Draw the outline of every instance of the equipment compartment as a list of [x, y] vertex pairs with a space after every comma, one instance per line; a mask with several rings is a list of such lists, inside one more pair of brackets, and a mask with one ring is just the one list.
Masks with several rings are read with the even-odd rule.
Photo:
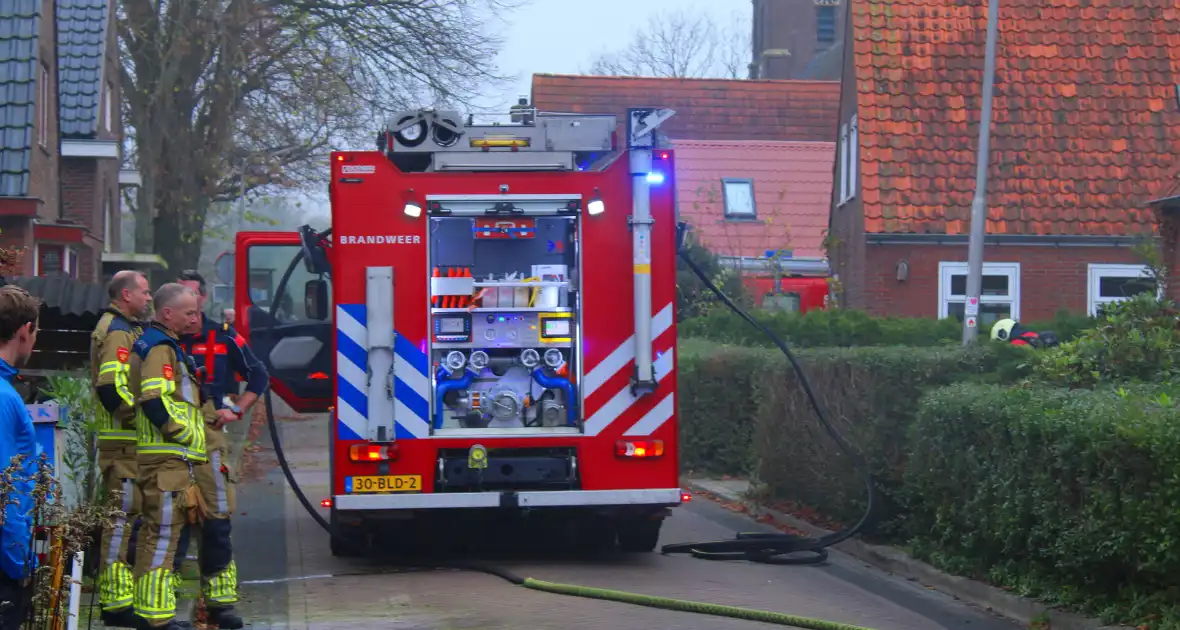
[[486, 216], [430, 216], [430, 261], [431, 357], [433, 368], [432, 432], [436, 434], [486, 432], [518, 434], [581, 432], [578, 389], [578, 285], [577, 216], [490, 215]]

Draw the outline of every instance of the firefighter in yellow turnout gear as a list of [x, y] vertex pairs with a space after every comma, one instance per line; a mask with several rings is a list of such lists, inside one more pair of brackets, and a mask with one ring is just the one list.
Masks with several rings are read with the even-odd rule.
[[[268, 381], [267, 371], [251, 351], [244, 339], [227, 323], [218, 324], [202, 315], [200, 325], [181, 338], [182, 345], [202, 371], [205, 416], [210, 464], [196, 467], [197, 481], [212, 512], [212, 516], [201, 524], [200, 548], [203, 594], [209, 622], [223, 629], [243, 628], [243, 620], [234, 613], [234, 605], [238, 600], [236, 566], [233, 553], [231, 516], [235, 509], [234, 487], [236, 480], [229, 461], [230, 444], [224, 425], [239, 420], [266, 389]], [[178, 282], [196, 293], [200, 310], [204, 311], [207, 289], [203, 276], [195, 270], [186, 270], [179, 275]], [[236, 402], [226, 403], [227, 395], [237, 391], [236, 375], [246, 382], [246, 390]]]
[[142, 498], [141, 519], [135, 556], [134, 611], [153, 628], [172, 630], [192, 627], [175, 619], [176, 597], [173, 579], [175, 559], [180, 540], [207, 510], [196, 483], [195, 467], [207, 463], [206, 435], [194, 365], [179, 344], [177, 337], [195, 326], [198, 319], [197, 296], [180, 284], [166, 284], [159, 288], [154, 297], [156, 317], [134, 345], [132, 355], [132, 381], [137, 390], [141, 413], [137, 419], [137, 439], [138, 483]]
[[134, 582], [131, 564], [133, 533], [140, 503], [137, 482], [135, 417], [137, 406], [130, 384], [130, 355], [132, 346], [140, 334], [152, 298], [147, 279], [138, 272], [127, 270], [115, 274], [108, 287], [110, 306], [102, 315], [92, 337], [90, 350], [92, 383], [95, 397], [101, 403], [98, 412], [98, 459], [102, 485], [109, 497], [116, 498], [123, 514], [102, 530], [99, 555], [99, 591], [103, 624], [113, 627], [137, 627], [133, 605]]

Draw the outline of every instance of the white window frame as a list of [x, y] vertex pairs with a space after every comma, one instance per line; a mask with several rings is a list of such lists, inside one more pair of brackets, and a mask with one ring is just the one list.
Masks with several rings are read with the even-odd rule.
[[114, 127], [113, 122], [113, 90], [110, 82], [104, 82], [103, 107], [103, 118], [104, 116], [103, 126], [106, 131], [113, 131]]
[[49, 87], [49, 71], [44, 65], [40, 65], [39, 101], [38, 106], [39, 110], [38, 139], [39, 145], [48, 148], [49, 126], [49, 112], [51, 105], [49, 101], [50, 92]]
[[[1093, 317], [1097, 317], [1099, 305], [1119, 302], [1127, 298], [1100, 298], [1100, 282], [1103, 277], [1134, 278], [1151, 278], [1151, 269], [1148, 265], [1134, 264], [1089, 263], [1088, 267], [1087, 300], [1088, 314]], [[1156, 292], [1162, 298], [1162, 288]]]
[[847, 165], [849, 153], [849, 123], [841, 124], [840, 133], [839, 158], [838, 171], [839, 205], [845, 204], [848, 200], [848, 172]]
[[[73, 252], [73, 247], [69, 245], [60, 244], [62, 248], [62, 273], [67, 276], [71, 274], [70, 253]], [[33, 255], [33, 277], [38, 277], [40, 273], [40, 259], [39, 244], [34, 244]], [[47, 243], [55, 247], [60, 246], [56, 243]]]
[[112, 230], [113, 227], [112, 222], [110, 197], [109, 194], [103, 194], [103, 201], [102, 217], [103, 225], [103, 248], [104, 252], [112, 252], [111, 243], [113, 235]]
[[[755, 195], [754, 180], [747, 178], [722, 178], [721, 182], [723, 197], [723, 211], [725, 219], [730, 220], [752, 220], [757, 218], [757, 204]], [[737, 212], [731, 211], [729, 188], [732, 185], [744, 185], [749, 190], [750, 208], [750, 212]]]
[[[1010, 304], [1010, 318], [1019, 321], [1020, 315], [1021, 284], [1020, 262], [984, 262], [983, 275], [999, 276], [1008, 275], [1010, 296], [1006, 297], [984, 295], [980, 296], [980, 304]], [[969, 265], [965, 262], [948, 262], [944, 261], [939, 263], [938, 315], [940, 319], [949, 317], [949, 304], [954, 303], [962, 303], [966, 300], [950, 296], [952, 275], [967, 275]]]
[[855, 113], [846, 124], [841, 125], [840, 137], [839, 174], [839, 205], [843, 205], [856, 197], [857, 174], [859, 162], [858, 129], [858, 118]]

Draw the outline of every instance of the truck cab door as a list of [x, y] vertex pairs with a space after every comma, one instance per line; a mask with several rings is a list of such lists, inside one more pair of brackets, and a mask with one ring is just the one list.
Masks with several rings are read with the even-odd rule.
[[330, 276], [312, 273], [302, 259], [301, 236], [295, 232], [243, 232], [236, 235], [234, 296], [236, 327], [269, 370], [273, 391], [298, 413], [328, 412], [333, 396], [333, 329]]

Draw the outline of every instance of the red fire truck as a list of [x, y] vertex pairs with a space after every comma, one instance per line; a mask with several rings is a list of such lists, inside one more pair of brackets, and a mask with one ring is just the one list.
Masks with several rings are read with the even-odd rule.
[[[331, 522], [343, 535], [332, 543], [335, 554], [362, 553], [369, 533], [392, 522], [481, 513], [571, 516], [627, 551], [653, 550], [663, 520], [682, 500], [677, 455], [675, 272], [677, 237], [672, 151], [664, 147], [655, 129], [674, 112], [656, 108], [631, 109], [620, 130], [617, 117], [516, 111], [511, 124], [466, 125], [457, 112], [421, 110], [396, 115], [378, 137], [377, 150], [336, 152], [331, 155], [331, 233], [242, 233], [237, 236], [235, 297], [238, 326], [272, 368], [273, 390], [299, 412], [330, 412]], [[275, 277], [274, 291], [251, 291], [251, 280], [269, 272]]]

